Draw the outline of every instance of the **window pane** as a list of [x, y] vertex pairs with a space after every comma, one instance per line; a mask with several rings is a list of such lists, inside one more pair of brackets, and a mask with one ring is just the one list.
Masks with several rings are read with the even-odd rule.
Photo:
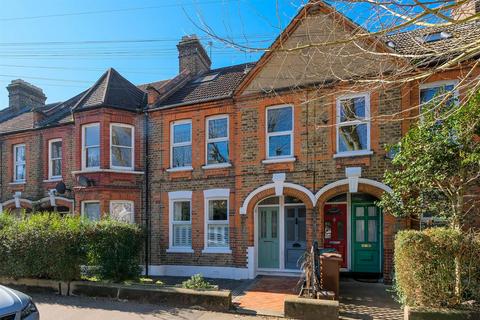
[[228, 162], [229, 145], [228, 141], [223, 141], [225, 142], [219, 142], [209, 143], [208, 146], [208, 160], [207, 158], [208, 164], [224, 163]]
[[208, 225], [208, 233], [207, 237], [208, 241], [208, 247], [228, 247], [229, 241], [229, 229], [227, 224], [221, 224], [223, 225], [216, 224], [214, 225]]
[[114, 145], [131, 147], [132, 145], [132, 129], [128, 127], [118, 126], [112, 126], [112, 144]]
[[259, 205], [264, 205], [279, 204], [279, 197], [269, 197], [265, 199], [260, 202]]
[[365, 104], [365, 97], [355, 97], [357, 98], [346, 99], [340, 101], [340, 122], [350, 121], [357, 120], [361, 120], [365, 118], [366, 111]]
[[[420, 99], [421, 103], [426, 103], [434, 99], [435, 98], [441, 100], [442, 100], [445, 95], [450, 92], [454, 89], [454, 85], [448, 85], [446, 86], [441, 86], [421, 89], [420, 92]], [[452, 94], [452, 96], [450, 96], [446, 102], [447, 105], [451, 105], [455, 103], [455, 98]]]
[[15, 180], [24, 180], [25, 178], [25, 165], [23, 164], [19, 164], [21, 165], [16, 165], [16, 175]]
[[57, 158], [61, 158], [62, 156], [62, 142], [60, 141], [55, 142], [51, 143], [51, 157], [52, 159]]
[[209, 203], [209, 220], [213, 221], [217, 220], [218, 221], [226, 221], [228, 218], [227, 200], [210, 200]]
[[362, 207], [356, 207], [355, 211], [355, 215], [358, 217], [363, 217], [364, 215], [364, 208]]
[[91, 126], [85, 127], [85, 146], [95, 146], [100, 144], [99, 137], [100, 137], [99, 126], [100, 125], [94, 125], [96, 126]]
[[338, 221], [337, 224], [337, 240], [344, 240], [344, 225], [342, 221]]
[[368, 207], [368, 216], [373, 217], [377, 215], [377, 212], [376, 207], [370, 206], [372, 207]]
[[278, 213], [276, 210], [272, 210], [271, 214], [272, 224], [271, 236], [274, 240], [275, 239], [278, 237], [278, 230], [277, 232], [278, 226], [277, 228], [278, 222]]
[[98, 147], [90, 147], [86, 149], [86, 167], [99, 167], [100, 165], [100, 148]]
[[263, 210], [261, 212], [261, 238], [266, 238], [267, 230], [267, 212]]
[[179, 202], [174, 202], [173, 210], [174, 210], [173, 216], [173, 220], [176, 221], [190, 221], [190, 201], [177, 201]]
[[208, 121], [208, 138], [211, 139], [227, 137], [228, 135], [227, 129], [228, 125], [227, 126], [228, 121], [227, 118], [223, 118], [219, 119], [213, 119]]
[[284, 198], [284, 202], [287, 203], [295, 204], [297, 203], [301, 203], [303, 202], [299, 199], [291, 196], [285, 196]]
[[339, 127], [338, 133], [339, 135], [339, 152], [353, 151], [362, 150], [367, 150], [367, 143], [368, 139], [367, 134], [367, 124], [363, 124], [344, 126]]
[[305, 207], [302, 207], [298, 208], [298, 217], [301, 218], [305, 218], [306, 216], [306, 209]]
[[331, 239], [332, 235], [331, 223], [330, 221], [326, 221], [325, 224], [325, 239]]
[[363, 220], [356, 220], [356, 241], [359, 242], [364, 242], [365, 240], [365, 229], [364, 231], [365, 225], [365, 221]]
[[286, 156], [292, 155], [291, 154], [291, 135], [287, 134], [289, 135], [270, 136], [269, 139], [269, 157]]
[[287, 241], [295, 241], [295, 220], [293, 219], [287, 219], [286, 223], [287, 235], [286, 234]]
[[132, 149], [128, 147], [113, 147], [111, 148], [112, 156], [112, 164], [113, 166], [126, 167], [131, 167], [132, 165]]
[[296, 214], [295, 208], [287, 208], [287, 217], [290, 218], [295, 218], [295, 214]]
[[368, 223], [368, 241], [371, 242], [376, 242], [377, 240], [377, 221], [375, 220], [369, 220]]
[[100, 219], [100, 204], [98, 203], [84, 203], [84, 216], [88, 219], [94, 221], [99, 221]]
[[61, 160], [59, 159], [55, 160], [52, 160], [52, 176], [61, 176], [62, 172], [61, 164]]
[[133, 223], [134, 222], [133, 211], [133, 203], [129, 202], [115, 202], [111, 204], [111, 208], [110, 217], [115, 220], [129, 223]]
[[191, 225], [189, 224], [176, 224], [174, 225], [173, 226], [173, 246], [178, 247], [191, 247], [192, 242], [191, 231]]
[[174, 147], [173, 148], [173, 160], [172, 158], [173, 163], [173, 167], [179, 167], [190, 166], [191, 164], [191, 156], [192, 158], [191, 149], [191, 145], [188, 146]]
[[191, 124], [189, 123], [184, 123], [186, 124], [182, 124], [174, 125], [173, 130], [174, 137], [173, 138], [173, 143], [175, 143], [190, 142], [191, 138]]
[[267, 118], [268, 122], [267, 123], [268, 132], [292, 131], [292, 107], [285, 107], [283, 108], [268, 109], [267, 114]]
[[16, 152], [16, 161], [17, 163], [21, 163], [25, 162], [25, 146], [19, 146], [15, 148]]
[[298, 241], [306, 241], [306, 223], [299, 221], [298, 222]]

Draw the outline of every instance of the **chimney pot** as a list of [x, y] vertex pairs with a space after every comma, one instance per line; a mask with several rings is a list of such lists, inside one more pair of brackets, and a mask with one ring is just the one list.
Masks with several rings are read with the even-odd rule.
[[7, 87], [9, 94], [9, 107], [15, 110], [20, 110], [20, 109], [28, 106], [32, 109], [40, 108], [45, 106], [46, 97], [42, 89], [27, 82], [21, 79], [17, 79], [12, 81]]

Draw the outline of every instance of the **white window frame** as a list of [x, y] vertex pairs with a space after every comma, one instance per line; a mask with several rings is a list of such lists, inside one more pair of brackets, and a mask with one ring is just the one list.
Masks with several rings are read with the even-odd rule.
[[[173, 245], [173, 225], [177, 223], [173, 221], [174, 212], [174, 202], [190, 202], [190, 224], [192, 227], [192, 243], [193, 241], [193, 237], [192, 214], [192, 191], [174, 191], [168, 193], [169, 199], [169, 248], [167, 249], [167, 253], [194, 253], [192, 246], [188, 247], [181, 247]], [[185, 223], [180, 223], [176, 222], [179, 224], [183, 224]]]
[[[232, 253], [231, 248], [230, 220], [229, 216], [230, 214], [230, 189], [211, 189], [207, 190], [204, 190], [204, 211], [205, 215], [204, 224], [204, 248], [201, 253], [221, 253], [230, 254]], [[212, 224], [219, 224], [223, 225], [227, 223], [229, 232], [229, 242], [227, 247], [208, 247], [208, 225]], [[209, 220], [209, 202], [215, 200], [227, 200], [227, 220]]]
[[453, 93], [453, 97], [454, 99], [458, 99], [459, 95], [459, 91], [458, 86], [459, 81], [457, 80], [440, 80], [442, 81], [437, 81], [428, 83], [424, 83], [419, 85], [418, 98], [419, 107], [419, 111], [421, 114], [421, 109], [423, 104], [421, 100], [421, 91], [424, 89], [428, 89], [440, 87], [444, 87], [449, 85], [453, 85], [454, 88]]
[[[13, 171], [13, 181], [16, 182], [25, 182], [26, 180], [26, 159], [27, 155], [26, 150], [26, 145], [24, 144], [17, 144], [13, 146], [13, 166], [14, 164]], [[17, 149], [19, 148], [22, 147], [24, 148], [25, 159], [22, 163], [22, 161], [18, 162], [16, 157], [17, 155]], [[17, 179], [17, 165], [23, 165], [24, 167], [24, 175], [25, 175], [23, 179]]]
[[131, 204], [132, 208], [131, 216], [130, 219], [129, 223], [134, 224], [135, 222], [135, 208], [134, 201], [126, 200], [111, 200], [109, 206], [110, 213], [109, 211], [110, 218], [113, 210], [113, 208], [112, 208], [114, 204], [126, 203]]
[[[63, 171], [63, 142], [61, 138], [55, 138], [57, 139], [52, 139], [48, 141], [48, 176], [49, 180], [60, 180], [62, 179]], [[52, 158], [52, 144], [56, 142], [62, 142], [61, 158]], [[61, 174], [59, 175], [54, 176], [53, 173], [53, 168], [52, 161], [55, 160], [60, 160], [61, 164]]]
[[[192, 158], [191, 161], [193, 164], [193, 155], [192, 140], [193, 130], [192, 121], [191, 119], [187, 119], [185, 120], [181, 120], [172, 122], [170, 128], [170, 167], [169, 171], [183, 171], [192, 170], [192, 163], [188, 166], [176, 167], [173, 166], [173, 151], [174, 147], [177, 147], [190, 146], [192, 154]], [[190, 141], [188, 142], [174, 143], [174, 127], [177, 125], [181, 125], [183, 124], [190, 124], [191, 129], [190, 130]]]
[[85, 146], [86, 141], [85, 136], [86, 128], [91, 127], [98, 126], [99, 128], [99, 139], [100, 145], [90, 146], [88, 147], [98, 147], [99, 149], [99, 161], [101, 166], [101, 156], [102, 152], [101, 147], [101, 127], [99, 122], [95, 122], [97, 123], [93, 123], [82, 125], [82, 170], [96, 170], [100, 169], [100, 166], [92, 167], [87, 167], [86, 164], [86, 144]]
[[[212, 168], [216, 167], [217, 168], [230, 166], [230, 143], [229, 139], [230, 135], [229, 130], [230, 129], [229, 116], [227, 115], [217, 115], [206, 118], [205, 142], [205, 164], [204, 169]], [[209, 143], [216, 143], [219, 142], [228, 142], [228, 158], [226, 162], [213, 164], [208, 164], [208, 147]], [[211, 120], [218, 120], [220, 119], [227, 119], [227, 136], [219, 138], [209, 138], [209, 124]]]
[[[366, 92], [358, 93], [348, 94], [337, 97], [336, 102], [336, 153], [333, 158], [341, 157], [360, 156], [369, 155], [373, 153], [371, 149], [371, 124], [370, 93]], [[340, 152], [340, 140], [339, 131], [340, 127], [347, 126], [358, 125], [361, 124], [367, 124], [367, 147], [365, 150], [347, 151]], [[341, 112], [341, 101], [347, 99], [351, 99], [362, 97], [365, 99], [365, 120], [356, 120], [350, 121], [340, 122]]]
[[[266, 157], [267, 161], [263, 161], [268, 164], [268, 160], [281, 159], [287, 162], [294, 161], [294, 130], [295, 126], [294, 107], [292, 104], [284, 104], [280, 105], [270, 106], [265, 109], [265, 126], [266, 148]], [[291, 108], [292, 116], [292, 129], [285, 131], [274, 132], [268, 133], [268, 111], [275, 109], [281, 109], [284, 108]], [[273, 136], [287, 135], [288, 133], [290, 137], [290, 149], [291, 153], [289, 155], [277, 156], [269, 156], [269, 138]]]
[[88, 203], [98, 203], [99, 205], [100, 212], [99, 213], [100, 217], [100, 221], [102, 217], [101, 208], [101, 204], [99, 200], [83, 200], [85, 201], [81, 201], [81, 217], [87, 219], [87, 217], [85, 215], [85, 204]]
[[[130, 171], [134, 170], [135, 154], [134, 149], [135, 151], [135, 128], [133, 125], [121, 123], [110, 123], [110, 168], [113, 169], [122, 170], [126, 170]], [[130, 128], [131, 130], [131, 147], [126, 146], [114, 145], [113, 146], [112, 137], [113, 127], [115, 126], [119, 127]], [[131, 148], [131, 166], [123, 167], [125, 166], [115, 166], [113, 165], [112, 148], [114, 147], [127, 148]]]

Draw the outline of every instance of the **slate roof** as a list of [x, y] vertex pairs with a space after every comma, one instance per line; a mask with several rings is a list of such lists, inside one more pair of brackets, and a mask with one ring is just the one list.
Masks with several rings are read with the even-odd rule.
[[150, 83], [147, 83], [136, 86], [141, 90], [145, 92], [147, 92], [148, 87], [152, 87], [156, 90], [161, 90], [161, 88], [171, 80], [168, 79], [166, 80], [162, 80]]
[[233, 92], [249, 70], [253, 65], [251, 62], [237, 65], [215, 69], [208, 71], [208, 72], [193, 78], [167, 97], [167, 98], [156, 103], [154, 107], [158, 107], [165, 108], [183, 105], [205, 102], [232, 96]]
[[145, 106], [146, 100], [146, 96], [145, 92], [138, 88], [122, 76], [114, 69], [110, 67], [72, 108], [74, 112], [82, 110], [89, 109], [96, 107], [109, 107], [133, 111], [141, 110]]
[[[434, 60], [440, 57], [445, 59], [455, 56], [467, 46], [480, 39], [480, 21], [469, 22], [441, 27], [432, 27], [424, 28], [388, 35], [385, 40], [393, 41], [395, 45], [394, 50], [403, 55], [411, 55], [410, 59], [419, 59], [426, 62]], [[444, 32], [451, 36], [447, 38], [429, 42], [423, 40], [426, 35]]]

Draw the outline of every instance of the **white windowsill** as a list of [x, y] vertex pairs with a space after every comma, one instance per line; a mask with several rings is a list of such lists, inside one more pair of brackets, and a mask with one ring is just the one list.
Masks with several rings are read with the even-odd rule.
[[194, 250], [190, 248], [169, 248], [165, 251], [168, 253], [194, 253]]
[[22, 185], [26, 184], [26, 181], [13, 181], [15, 182], [10, 182], [9, 185]]
[[179, 167], [169, 168], [165, 170], [168, 172], [176, 172], [189, 171], [193, 171], [193, 168], [190, 166], [186, 166], [188, 167]]
[[296, 157], [286, 157], [282, 158], [274, 158], [262, 160], [262, 163], [265, 164], [281, 163], [285, 163], [294, 162], [296, 161]]
[[72, 171], [73, 176], [74, 175], [76, 174], [95, 173], [101, 172], [112, 173], [116, 173], [135, 174], [144, 174], [144, 172], [142, 171], [123, 170], [109, 169], [102, 169], [96, 168], [98, 169], [85, 169], [78, 171]]
[[62, 181], [62, 177], [57, 177], [59, 178], [50, 178], [46, 180], [43, 180], [44, 183], [55, 182], [57, 182]]
[[229, 248], [206, 248], [202, 250], [202, 253], [211, 254], [231, 254], [232, 252], [233, 251]]
[[220, 163], [218, 164], [211, 164], [202, 166], [202, 169], [208, 170], [209, 169], [214, 169], [227, 168], [232, 166], [232, 164], [230, 163]]
[[333, 158], [354, 157], [359, 156], [363, 156], [372, 155], [373, 153], [373, 151], [369, 150], [365, 150], [365, 151], [347, 152], [338, 153], [333, 156]]

